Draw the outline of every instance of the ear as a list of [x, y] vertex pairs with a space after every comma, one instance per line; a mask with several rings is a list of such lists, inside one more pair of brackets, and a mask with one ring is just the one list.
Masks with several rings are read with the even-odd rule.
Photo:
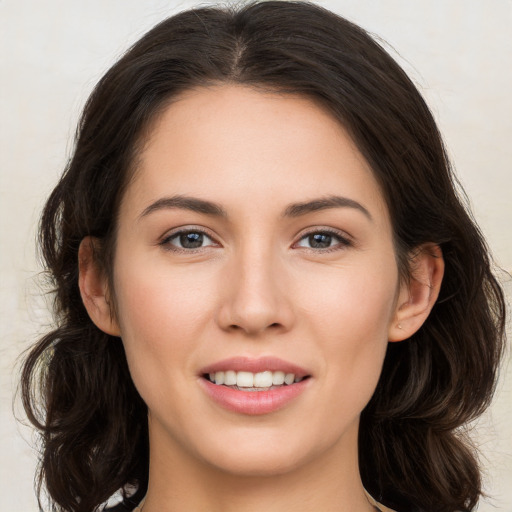
[[396, 305], [395, 315], [389, 327], [388, 340], [392, 342], [405, 340], [414, 334], [424, 323], [431, 311], [438, 297], [444, 273], [444, 260], [440, 246], [433, 244], [424, 244], [416, 249], [410, 258], [410, 276], [408, 280], [401, 284]]
[[78, 254], [79, 270], [79, 286], [82, 300], [93, 323], [100, 329], [106, 333], [113, 336], [121, 336], [120, 330], [110, 305], [108, 280], [97, 260], [97, 251], [100, 241], [96, 238], [87, 236], [83, 239], [80, 245]]

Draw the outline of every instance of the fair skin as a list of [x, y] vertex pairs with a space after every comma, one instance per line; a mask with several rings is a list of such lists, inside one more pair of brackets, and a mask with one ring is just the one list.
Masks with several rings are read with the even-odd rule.
[[[191, 510], [265, 512], [288, 510], [368, 512], [374, 510], [366, 498], [359, 475], [357, 444], [359, 417], [377, 385], [388, 341], [404, 341], [422, 325], [437, 298], [444, 268], [438, 247], [420, 247], [414, 260], [414, 275], [406, 283], [399, 279], [388, 210], [373, 174], [340, 123], [312, 101], [297, 96], [266, 93], [245, 87], [225, 85], [191, 90], [172, 103], [154, 123], [120, 207], [113, 277], [117, 316], [111, 316], [108, 281], [93, 260], [94, 239], [85, 238], [80, 251], [80, 285], [84, 303], [98, 328], [122, 338], [134, 383], [148, 407], [150, 443], [150, 477], [144, 512]], [[302, 368], [305, 378], [295, 395], [276, 410], [238, 408], [238, 402], [261, 391], [233, 390], [235, 406], [229, 407], [212, 397], [219, 388], [201, 370], [235, 356], [255, 361], [271, 357]], [[193, 201], [182, 201], [184, 197], [215, 203], [216, 208]], [[338, 198], [321, 204], [315, 201]]]

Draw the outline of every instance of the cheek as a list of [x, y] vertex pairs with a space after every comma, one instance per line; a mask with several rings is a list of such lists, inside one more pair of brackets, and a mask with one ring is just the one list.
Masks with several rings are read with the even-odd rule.
[[117, 265], [118, 271], [115, 276], [117, 304], [120, 318], [121, 328], [127, 330], [133, 328], [161, 330], [162, 325], [178, 324], [185, 329], [201, 322], [199, 311], [205, 311], [215, 294], [215, 284], [210, 271], [196, 267], [192, 273], [181, 267], [165, 264], [165, 258], [161, 258], [151, 261], [138, 261], [134, 258], [128, 262], [121, 260]]
[[384, 265], [350, 265], [340, 268], [330, 268], [323, 272], [311, 273], [311, 279], [303, 283], [294, 295], [301, 298], [302, 309], [301, 314], [314, 320], [315, 324], [322, 334], [321, 339], [334, 341], [351, 340], [360, 348], [361, 343], [381, 342], [383, 337], [387, 339], [387, 330], [394, 313], [397, 291], [398, 273], [392, 261], [388, 266]]
[[323, 354], [324, 367], [321, 371], [325, 376], [325, 384], [338, 407], [343, 408], [349, 407], [353, 412], [362, 410], [372, 395], [379, 378], [388, 343], [388, 328], [394, 316], [394, 308], [398, 275], [394, 272], [392, 263], [385, 275], [375, 270], [351, 268], [338, 272], [325, 282], [322, 293], [317, 292], [309, 296], [309, 313], [304, 312], [304, 316], [308, 316], [314, 320], [310, 326]]
[[187, 368], [188, 363], [198, 348], [197, 340], [212, 314], [213, 301], [215, 296], [215, 283], [212, 277], [208, 279], [204, 272], [186, 273], [181, 268], [173, 269], [168, 265], [146, 264], [132, 260], [131, 262], [120, 261], [116, 268], [121, 270], [115, 274], [117, 308], [121, 333], [132, 375], [135, 381], [150, 369], [152, 373], [166, 375], [175, 370], [180, 371]]

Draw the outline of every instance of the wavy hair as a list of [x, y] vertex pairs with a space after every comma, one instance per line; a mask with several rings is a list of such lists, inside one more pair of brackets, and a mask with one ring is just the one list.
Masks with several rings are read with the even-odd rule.
[[46, 487], [54, 511], [90, 512], [119, 489], [134, 484], [139, 491], [123, 500], [127, 511], [145, 494], [148, 480], [148, 449], [147, 410], [130, 377], [121, 339], [107, 335], [94, 326], [83, 305], [78, 286], [78, 245], [89, 234], [102, 240], [98, 259], [111, 277], [118, 208], [124, 191], [136, 166], [138, 153], [153, 120], [179, 94], [194, 87], [230, 83], [307, 96], [322, 105], [346, 128], [371, 167], [385, 197], [392, 222], [397, 257], [402, 276], [407, 276], [409, 255], [424, 242], [441, 246], [445, 261], [445, 275], [438, 302], [421, 329], [406, 342], [389, 344], [380, 381], [361, 418], [359, 440], [360, 471], [365, 488], [380, 502], [397, 510], [449, 512], [474, 510], [481, 493], [480, 472], [475, 453], [463, 435], [463, 426], [483, 412], [492, 396], [504, 340], [505, 298], [492, 272], [488, 250], [480, 232], [468, 212], [431, 113], [413, 83], [387, 52], [360, 27], [314, 4], [291, 1], [263, 1], [236, 7], [208, 7], [183, 12], [161, 22], [138, 41], [102, 78], [87, 101], [77, 132], [74, 152], [60, 180], [46, 203], [40, 225], [40, 249], [55, 292], [56, 328], [41, 339], [26, 356], [22, 374], [22, 397], [29, 419], [41, 433], [42, 451], [38, 481], [39, 493]]

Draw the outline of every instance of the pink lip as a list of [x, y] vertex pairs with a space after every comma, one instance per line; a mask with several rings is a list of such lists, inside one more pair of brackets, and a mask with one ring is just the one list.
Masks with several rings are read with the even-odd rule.
[[305, 390], [311, 381], [311, 379], [306, 379], [294, 384], [281, 386], [267, 391], [242, 391], [222, 385], [217, 385], [204, 378], [199, 379], [201, 385], [209, 397], [223, 408], [240, 414], [255, 415], [269, 414], [283, 408]]
[[199, 373], [202, 375], [222, 371], [232, 370], [235, 371], [246, 371], [256, 373], [266, 371], [282, 371], [286, 373], [293, 373], [297, 377], [303, 377], [309, 375], [305, 369], [284, 360], [270, 356], [258, 358], [243, 357], [241, 356], [222, 360], [202, 368]]
[[[210, 398], [223, 408], [240, 414], [253, 415], [269, 414], [283, 408], [307, 389], [311, 382], [309, 378], [293, 384], [280, 386], [266, 391], [242, 391], [222, 385], [217, 385], [204, 378], [199, 378], [200, 384]], [[282, 371], [286, 373], [293, 373], [298, 377], [304, 377], [309, 375], [306, 370], [296, 365], [274, 357], [264, 357], [256, 359], [245, 357], [236, 357], [214, 363], [203, 368], [200, 372], [201, 376], [219, 371], [248, 371], [254, 373], [265, 371]]]

